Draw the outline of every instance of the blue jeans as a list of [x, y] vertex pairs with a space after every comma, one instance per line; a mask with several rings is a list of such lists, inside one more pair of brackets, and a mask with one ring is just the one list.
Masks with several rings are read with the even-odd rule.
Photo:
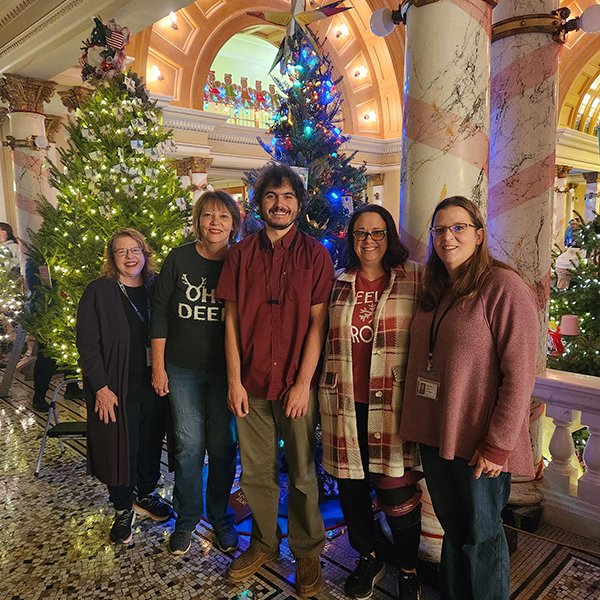
[[457, 457], [452, 460], [439, 458], [439, 448], [420, 444], [423, 468], [435, 512], [445, 532], [443, 543], [440, 570], [440, 592], [442, 600], [509, 600], [510, 567], [508, 548], [502, 525], [501, 512], [509, 499], [511, 477], [510, 473], [502, 473], [496, 478], [489, 478], [483, 475], [477, 480], [473, 479], [474, 466], [470, 467], [467, 460]]
[[204, 372], [199, 370], [183, 368], [167, 363], [166, 368], [169, 380], [169, 398], [173, 420], [175, 443], [175, 466], [174, 507], [177, 513], [176, 530], [193, 531], [203, 515], [203, 465], [206, 450], [209, 458], [206, 497], [207, 518], [216, 530], [234, 523], [234, 514], [228, 505], [236, 467], [236, 439], [233, 416], [227, 406], [227, 385], [225, 372]]

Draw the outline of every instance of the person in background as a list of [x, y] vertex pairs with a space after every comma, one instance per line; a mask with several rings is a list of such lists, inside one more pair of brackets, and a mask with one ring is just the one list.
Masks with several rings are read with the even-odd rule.
[[171, 508], [154, 492], [160, 476], [160, 464], [165, 427], [165, 402], [154, 391], [151, 384], [150, 340], [151, 304], [154, 267], [152, 252], [141, 233], [131, 228], [123, 228], [114, 232], [108, 242], [101, 276], [86, 287], [79, 303], [76, 326], [76, 341], [80, 356], [79, 365], [82, 371], [87, 412], [87, 448], [88, 472], [107, 485], [115, 516], [109, 539], [116, 544], [131, 543], [136, 512], [163, 523], [171, 517]]
[[254, 201], [265, 224], [263, 229], [232, 247], [226, 260], [216, 293], [226, 304], [226, 346], [229, 408], [236, 415], [242, 468], [241, 486], [252, 513], [252, 533], [249, 547], [228, 565], [227, 578], [237, 583], [251, 577], [260, 567], [278, 556], [281, 533], [277, 521], [280, 492], [277, 463], [279, 435], [283, 439], [288, 467], [289, 500], [288, 539], [290, 549], [296, 560], [296, 591], [302, 597], [310, 597], [318, 593], [323, 584], [319, 556], [325, 544], [324, 524], [318, 506], [318, 489], [314, 461], [318, 408], [314, 378], [325, 338], [327, 325], [327, 305], [333, 278], [333, 268], [330, 256], [324, 246], [296, 228], [294, 222], [306, 206], [308, 195], [299, 176], [287, 165], [269, 164], [262, 170], [254, 188]]
[[177, 513], [175, 530], [169, 541], [170, 552], [177, 555], [185, 554], [191, 546], [192, 534], [203, 515], [203, 469], [205, 453], [208, 450], [208, 473], [206, 493], [207, 516], [213, 528], [218, 546], [224, 553], [236, 549], [239, 543], [234, 524], [234, 515], [228, 504], [235, 473], [237, 448], [233, 417], [227, 406], [227, 381], [224, 344], [225, 330], [224, 304], [215, 298], [215, 291], [229, 246], [237, 240], [242, 220], [237, 203], [224, 191], [205, 192], [195, 203], [192, 215], [192, 223], [196, 241], [172, 250], [166, 259], [157, 282], [152, 327], [152, 384], [159, 397], [168, 394], [174, 426], [175, 468], [174, 507]]
[[20, 269], [21, 255], [18, 242], [14, 234], [12, 226], [9, 224], [4, 222], [0, 222], [0, 247], [2, 247], [5, 267], [7, 271], [12, 271], [16, 273], [20, 273]]
[[569, 248], [577, 245], [577, 241], [575, 240], [573, 235], [574, 231], [578, 228], [580, 224], [578, 219], [570, 219], [565, 234], [565, 240], [564, 238], [565, 247]]
[[398, 434], [408, 348], [409, 328], [417, 305], [420, 271], [416, 264], [408, 260], [408, 250], [401, 244], [392, 215], [383, 206], [366, 205], [352, 214], [348, 227], [344, 268], [336, 273], [329, 309], [329, 331], [319, 389], [323, 443], [323, 468], [337, 479], [340, 503], [348, 530], [350, 544], [359, 554], [357, 566], [345, 583], [345, 596], [358, 600], [370, 599], [375, 584], [383, 577], [385, 570], [376, 539], [376, 531], [371, 500], [371, 484], [375, 488], [378, 502], [390, 528], [401, 569], [399, 580], [399, 600], [419, 600], [420, 587], [416, 569], [421, 529], [421, 492], [418, 482], [424, 474], [409, 468], [416, 465], [416, 445], [402, 441]]
[[534, 472], [529, 432], [529, 406], [534, 385], [538, 339], [537, 310], [532, 291], [512, 268], [490, 257], [483, 218], [476, 204], [460, 195], [442, 200], [433, 213], [428, 257], [418, 309], [410, 328], [410, 346], [400, 433], [403, 439], [419, 442], [424, 472], [436, 514], [445, 532], [440, 569], [440, 590], [442, 600], [508, 600], [510, 570], [508, 550], [500, 513], [509, 499], [511, 473], [533, 476]]

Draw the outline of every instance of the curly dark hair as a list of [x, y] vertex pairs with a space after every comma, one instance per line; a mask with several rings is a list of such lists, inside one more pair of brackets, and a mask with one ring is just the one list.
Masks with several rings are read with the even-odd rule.
[[353, 214], [348, 225], [346, 236], [346, 247], [342, 261], [342, 265], [348, 270], [353, 270], [358, 269], [360, 265], [360, 261], [355, 251], [353, 234], [355, 223], [361, 215], [370, 212], [378, 214], [386, 222], [387, 240], [388, 244], [387, 249], [382, 259], [382, 266], [388, 273], [392, 269], [403, 264], [409, 258], [409, 250], [401, 243], [396, 225], [390, 212], [382, 206], [373, 204], [365, 204], [356, 210]]
[[295, 171], [285, 164], [269, 162], [260, 172], [259, 176], [253, 187], [253, 200], [257, 208], [259, 214], [263, 219], [262, 208], [262, 200], [266, 190], [269, 187], [279, 187], [287, 181], [291, 186], [297, 199], [300, 213], [301, 215], [308, 205], [308, 193], [304, 186], [302, 179]]

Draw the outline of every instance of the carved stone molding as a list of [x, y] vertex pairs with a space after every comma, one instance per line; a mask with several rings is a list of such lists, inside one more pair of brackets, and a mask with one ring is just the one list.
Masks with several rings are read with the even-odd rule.
[[59, 115], [47, 115], [45, 118], [45, 130], [48, 141], [52, 143], [56, 143], [56, 136], [63, 124], [63, 118]]
[[567, 184], [567, 188], [570, 190], [575, 190], [578, 188], [579, 184], [575, 182], [570, 182]]
[[375, 186], [380, 186], [384, 185], [384, 178], [385, 174], [383, 173], [376, 173], [368, 176], [368, 178], [374, 187]]
[[59, 91], [58, 94], [61, 98], [63, 105], [67, 108], [69, 112], [73, 112], [78, 109], [81, 105], [91, 94], [92, 90], [81, 86], [76, 86], [64, 91]]
[[0, 127], [3, 125], [6, 120], [7, 114], [8, 116], [9, 109], [4, 107], [0, 107]]
[[598, 183], [599, 177], [599, 172], [586, 172], [582, 173], [582, 175], [585, 180], [587, 184]]
[[206, 173], [211, 165], [214, 159], [213, 158], [199, 157], [191, 157], [191, 173]]
[[556, 168], [556, 177], [560, 179], [561, 178], [566, 178], [568, 174], [569, 174], [573, 167], [564, 165], [558, 165], [557, 163]]
[[182, 159], [179, 159], [175, 161], [176, 172], [179, 177], [189, 175], [191, 170], [191, 158], [186, 158]]
[[43, 114], [43, 106], [44, 102], [49, 102], [51, 98], [54, 94], [56, 83], [52, 81], [40, 80], [19, 75], [6, 73], [0, 81], [0, 98], [9, 104], [11, 111], [17, 111], [38, 113]]
[[179, 176], [191, 175], [193, 173], [207, 173], [208, 169], [211, 165], [214, 159], [205, 157], [191, 157], [187, 158], [181, 159], [175, 161], [176, 168], [178, 177]]

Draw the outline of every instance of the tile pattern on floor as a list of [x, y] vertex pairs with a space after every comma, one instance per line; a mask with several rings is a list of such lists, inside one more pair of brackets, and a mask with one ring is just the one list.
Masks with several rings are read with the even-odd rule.
[[[30, 409], [31, 386], [20, 378], [12, 385], [12, 398], [0, 399], [0, 434], [3, 466], [0, 478], [0, 599], [20, 600], [59, 599], [96, 600], [130, 598], [137, 600], [165, 599], [170, 600], [294, 600], [294, 563], [286, 542], [282, 542], [280, 558], [265, 566], [246, 583], [234, 585], [223, 578], [228, 563], [238, 552], [223, 554], [212, 542], [212, 534], [208, 526], [199, 525], [190, 552], [183, 557], [174, 557], [168, 552], [167, 541], [175, 521], [157, 524], [146, 518], [136, 521], [133, 546], [116, 548], [107, 541], [113, 514], [108, 502], [105, 486], [85, 474], [85, 442], [68, 442], [62, 455], [57, 441], [49, 439], [39, 477], [33, 478], [45, 417]], [[511, 558], [511, 600], [600, 598], [600, 559], [519, 534], [519, 548]], [[322, 558], [325, 588], [318, 596], [319, 600], [344, 599], [343, 585], [355, 562], [355, 553], [349, 546], [345, 530], [341, 528], [329, 532]], [[396, 570], [390, 568], [374, 592], [374, 600], [396, 599]], [[600, 550], [600, 545], [545, 525], [540, 533], [563, 542]], [[61, 400], [60, 418], [74, 419], [83, 417], [81, 403]], [[170, 500], [173, 481], [164, 464], [159, 492]], [[433, 589], [424, 586], [423, 600], [436, 600], [440, 597]], [[248, 547], [248, 537], [242, 537], [241, 548]]]

